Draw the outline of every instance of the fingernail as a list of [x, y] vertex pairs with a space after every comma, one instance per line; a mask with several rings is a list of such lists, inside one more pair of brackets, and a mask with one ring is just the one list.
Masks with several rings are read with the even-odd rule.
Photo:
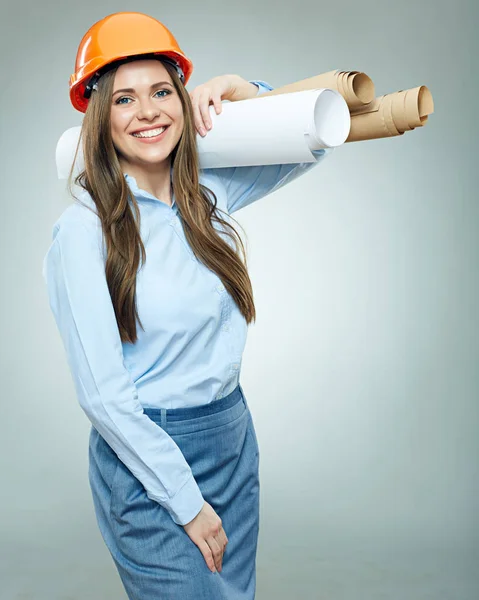
[[206, 126], [208, 130], [211, 129], [211, 123], [208, 122], [206, 125]]
[[202, 127], [200, 127], [200, 131], [199, 129], [201, 135], [205, 135], [206, 133], [205, 129]]

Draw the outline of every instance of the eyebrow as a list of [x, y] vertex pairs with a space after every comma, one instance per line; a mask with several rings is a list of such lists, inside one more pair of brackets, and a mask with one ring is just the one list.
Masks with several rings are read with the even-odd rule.
[[[171, 83], [167, 81], [163, 81], [152, 84], [150, 87], [150, 91], [151, 90], [156, 87], [162, 85], [168, 85], [172, 87]], [[124, 89], [119, 89], [114, 92], [113, 92], [112, 96], [120, 92], [129, 92], [134, 93], [136, 89], [132, 88], [122, 88]]]

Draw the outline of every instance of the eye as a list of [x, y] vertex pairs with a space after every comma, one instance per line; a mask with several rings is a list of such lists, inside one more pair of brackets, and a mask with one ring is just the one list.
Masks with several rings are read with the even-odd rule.
[[160, 92], [162, 91], [166, 92], [166, 95], [168, 95], [172, 93], [170, 90], [164, 89], [160, 89], [162, 90], [157, 90], [159, 91], [155, 92], [155, 95]]
[[[122, 102], [119, 102], [124, 99], [128, 99], [130, 97], [124, 96], [122, 96], [116, 100], [115, 103], [116, 104], [126, 104]], [[155, 92], [155, 95], [159, 93], [160, 92], [165, 92], [167, 96], [168, 95], [172, 93], [170, 90], [166, 89], [160, 89], [162, 90], [157, 90], [157, 92]], [[164, 97], [166, 96], [161, 96]]]

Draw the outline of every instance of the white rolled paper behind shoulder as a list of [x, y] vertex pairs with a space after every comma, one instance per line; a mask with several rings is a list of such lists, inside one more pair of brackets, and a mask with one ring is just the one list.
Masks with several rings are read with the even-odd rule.
[[[213, 126], [204, 138], [197, 134], [197, 140], [200, 168], [210, 168], [312, 162], [317, 160], [311, 152], [323, 148], [332, 148], [342, 145], [348, 137], [351, 124], [350, 114], [346, 101], [336, 90], [323, 88], [255, 98], [254, 103], [247, 100], [223, 103], [221, 112], [218, 116], [213, 106], [208, 107]], [[72, 164], [81, 130], [81, 125], [66, 130], [59, 139], [56, 150], [56, 159], [58, 179], [67, 179]], [[78, 174], [84, 167], [83, 154], [80, 146], [73, 174]]]

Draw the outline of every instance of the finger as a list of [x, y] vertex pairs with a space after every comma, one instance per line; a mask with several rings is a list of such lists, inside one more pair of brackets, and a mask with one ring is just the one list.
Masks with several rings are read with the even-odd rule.
[[221, 527], [216, 539], [218, 543], [222, 549], [222, 556], [221, 569], [224, 555], [226, 548], [227, 543], [228, 545], [228, 539], [225, 532], [223, 527]]
[[204, 128], [203, 121], [199, 107], [199, 102], [200, 102], [199, 98], [196, 98], [192, 103], [193, 113], [195, 124], [196, 127], [200, 134], [204, 136], [206, 134], [206, 130]]
[[210, 537], [206, 540], [212, 552], [216, 567], [218, 571], [221, 571], [222, 565], [222, 560], [223, 550], [215, 537]]
[[222, 530], [215, 538], [222, 551], [220, 568], [218, 569], [221, 573], [224, 554], [226, 550], [226, 546], [228, 542], [228, 541], [225, 534], [223, 530]]
[[210, 93], [206, 90], [201, 96], [199, 102], [199, 106], [203, 123], [206, 128], [208, 129], [212, 128], [209, 109], [210, 101]]
[[202, 539], [198, 544], [198, 546], [203, 556], [208, 567], [213, 573], [216, 572], [215, 563], [213, 555], [210, 547], [206, 540]]
[[216, 113], [216, 114], [220, 114], [222, 111], [222, 106], [221, 97], [219, 96], [215, 96], [212, 98]]
[[225, 550], [227, 543], [228, 545], [228, 539], [225, 532], [223, 528], [222, 527], [217, 538], [221, 542], [220, 545], [222, 545]]
[[191, 103], [194, 104], [195, 104], [196, 100], [196, 95], [195, 91], [189, 93]]

